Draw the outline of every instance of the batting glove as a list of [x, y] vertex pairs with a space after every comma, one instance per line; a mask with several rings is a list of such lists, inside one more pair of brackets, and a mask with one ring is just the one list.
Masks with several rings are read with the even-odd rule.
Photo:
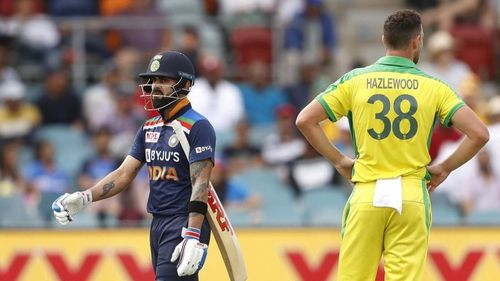
[[55, 200], [52, 205], [53, 212], [56, 219], [60, 224], [64, 225], [73, 220], [72, 216], [79, 212], [86, 206], [92, 202], [92, 193], [89, 191], [84, 191], [82, 192], [77, 192], [70, 194], [66, 193]]
[[194, 274], [200, 270], [203, 267], [207, 254], [208, 245], [199, 242], [200, 233], [200, 229], [190, 227], [188, 228], [183, 228], [181, 236], [185, 239], [176, 246], [173, 253], [171, 259], [171, 263], [179, 259], [177, 263], [177, 272], [179, 276], [186, 276]]

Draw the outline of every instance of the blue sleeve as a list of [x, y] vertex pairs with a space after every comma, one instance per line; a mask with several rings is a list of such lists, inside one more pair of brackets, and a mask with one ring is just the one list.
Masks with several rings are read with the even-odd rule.
[[215, 144], [216, 140], [214, 128], [212, 126], [205, 118], [196, 122], [192, 127], [188, 136], [188, 139], [190, 146], [189, 162], [190, 164], [194, 162], [209, 159], [214, 163], [215, 153]]
[[137, 132], [136, 136], [135, 137], [134, 142], [128, 154], [138, 160], [142, 162], [146, 162], [145, 156], [144, 141], [144, 135], [143, 126], [141, 126]]

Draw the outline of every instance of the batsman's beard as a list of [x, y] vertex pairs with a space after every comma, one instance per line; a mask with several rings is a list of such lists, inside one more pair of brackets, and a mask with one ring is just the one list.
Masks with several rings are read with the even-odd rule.
[[152, 98], [152, 104], [155, 109], [162, 109], [170, 106], [176, 102], [179, 99], [171, 96], [166, 96], [164, 95], [160, 92], [153, 92], [154, 96]]

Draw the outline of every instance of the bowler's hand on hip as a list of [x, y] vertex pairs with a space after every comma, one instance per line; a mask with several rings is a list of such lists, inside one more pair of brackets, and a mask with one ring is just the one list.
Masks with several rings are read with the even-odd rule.
[[436, 165], [428, 166], [427, 169], [431, 176], [431, 179], [427, 186], [429, 192], [433, 192], [448, 176], [449, 172], [445, 170], [440, 164]]
[[344, 177], [349, 180], [351, 180], [352, 176], [352, 172], [355, 161], [355, 160], [346, 156], [342, 158], [342, 159], [335, 167], [338, 172]]
[[52, 209], [54, 213], [55, 218], [59, 223], [64, 225], [73, 220], [72, 216], [79, 212], [86, 206], [92, 202], [92, 195], [90, 191], [83, 191], [85, 192], [66, 193], [57, 198], [52, 204]]
[[176, 246], [173, 253], [171, 259], [171, 263], [178, 259], [177, 266], [177, 272], [179, 276], [186, 276], [194, 274], [202, 268], [204, 264], [206, 258], [208, 246], [205, 244], [199, 242], [200, 233], [200, 229], [189, 227], [191, 228], [183, 228], [182, 232], [182, 236], [184, 240]]

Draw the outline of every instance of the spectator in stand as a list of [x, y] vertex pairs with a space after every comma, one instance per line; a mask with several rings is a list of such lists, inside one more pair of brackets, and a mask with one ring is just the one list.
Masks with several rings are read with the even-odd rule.
[[197, 28], [194, 26], [183, 26], [182, 32], [179, 51], [185, 54], [190, 60], [195, 68], [195, 74], [197, 78], [199, 74], [198, 64], [199, 58], [199, 51], [201, 47], [199, 34]]
[[148, 168], [143, 167], [138, 174], [130, 186], [119, 195], [120, 211], [118, 214], [118, 218], [120, 226], [127, 227], [143, 226], [143, 220], [151, 217], [151, 214], [147, 213], [147, 203], [149, 191], [149, 185]]
[[[115, 158], [112, 154], [110, 149], [111, 131], [108, 127], [103, 127], [94, 132], [93, 139], [93, 144], [95, 152], [95, 155], [88, 159], [84, 164], [78, 179], [79, 186], [85, 189], [95, 184], [101, 178], [117, 168], [120, 163], [120, 159]], [[108, 216], [117, 217], [120, 211], [119, 196], [115, 196], [104, 202], [105, 201], [96, 202], [87, 208], [88, 211], [96, 215], [102, 227], [103, 227]]]
[[[457, 93], [464, 101], [478, 116], [486, 125], [488, 122], [487, 118], [484, 113], [482, 96], [481, 83], [478, 76], [471, 72], [459, 82]], [[432, 160], [439, 154], [441, 147], [447, 143], [452, 143], [456, 142], [462, 138], [462, 134], [457, 130], [451, 127], [445, 127], [438, 123], [433, 133], [429, 150], [429, 152]]]
[[149, 27], [143, 28], [135, 26], [131, 26], [120, 30], [120, 33], [123, 40], [123, 45], [131, 47], [141, 51], [143, 57], [148, 58], [157, 53], [161, 49], [169, 49], [170, 45], [170, 30], [168, 27], [160, 23], [164, 22], [164, 16], [156, 9], [154, 0], [142, 0], [140, 1], [132, 1], [129, 8], [119, 14], [119, 16], [132, 18], [135, 17], [144, 17], [150, 20], [154, 20], [158, 22], [158, 25], [154, 28]]
[[47, 15], [37, 12], [36, 0], [17, 0], [15, 3], [15, 13], [2, 25], [0, 25], [0, 30], [4, 30], [7, 34], [16, 38], [18, 43], [17, 50], [20, 55], [19, 59], [37, 63], [41, 63], [47, 66], [53, 66], [57, 59], [57, 47], [61, 40], [61, 36], [56, 25]]
[[305, 144], [303, 154], [287, 163], [287, 180], [294, 193], [295, 198], [298, 199], [302, 196], [303, 192], [310, 190], [327, 187], [336, 184], [338, 185], [343, 184], [344, 181], [339, 173], [335, 171], [334, 167], [325, 159], [309, 144]]
[[62, 17], [75, 16], [94, 16], [98, 15], [98, 1], [92, 0], [46, 0], [47, 12], [52, 16]]
[[27, 165], [24, 171], [24, 177], [27, 179], [28, 189], [40, 195], [41, 199], [39, 208], [42, 212], [43, 217], [47, 222], [51, 220], [53, 216], [50, 205], [53, 200], [60, 194], [68, 191], [69, 183], [70, 185], [69, 177], [62, 171], [58, 168], [55, 162], [55, 154], [53, 145], [49, 142], [44, 140], [41, 140], [35, 144], [35, 159]]
[[0, 83], [7, 81], [14, 80], [19, 80], [19, 76], [15, 69], [10, 65], [10, 61], [12, 58], [12, 38], [4, 35], [0, 35]]
[[491, 159], [495, 159], [492, 162], [494, 170], [496, 175], [500, 175], [500, 161], [497, 159], [500, 159], [500, 96], [497, 95], [489, 100], [487, 113], [489, 124], [488, 128], [490, 132], [490, 137], [491, 141], [489, 145], [490, 150], [489, 151], [492, 156]]
[[270, 83], [270, 72], [269, 65], [261, 61], [252, 61], [248, 67], [248, 72], [246, 78], [248, 80], [239, 85], [243, 98], [244, 106], [246, 115], [251, 126], [269, 126], [274, 124], [276, 120], [276, 116], [275, 113], [278, 107], [286, 103], [286, 97], [283, 91]]
[[41, 95], [36, 102], [36, 104], [40, 111], [42, 116], [42, 124], [44, 125], [61, 124], [72, 125], [78, 128], [82, 128], [81, 111], [81, 102], [71, 87], [67, 71], [63, 69], [54, 69], [46, 73], [44, 88]]
[[[245, 24], [263, 24], [261, 23], [267, 24], [270, 17], [274, 12], [277, 2], [276, 0], [249, 0], [243, 1], [223, 0], [219, 0], [221, 15], [223, 20], [224, 20], [232, 26], [235, 26]], [[256, 22], [260, 20], [262, 22]]]
[[259, 147], [250, 143], [250, 137], [249, 135], [250, 127], [247, 121], [243, 117], [236, 125], [234, 131], [235, 133], [233, 142], [227, 146], [223, 148], [222, 153], [224, 161], [227, 164], [226, 167], [227, 172], [230, 176], [248, 168], [260, 166], [262, 165], [261, 150]]
[[336, 147], [344, 154], [350, 157], [354, 158], [355, 154], [352, 141], [352, 137], [349, 123], [348, 118], [344, 117], [340, 119], [335, 123], [337, 130], [338, 128], [337, 135], [334, 140], [335, 144]]
[[429, 61], [422, 63], [420, 69], [426, 73], [442, 80], [450, 86], [453, 90], [458, 91], [461, 82], [472, 73], [468, 65], [463, 62], [456, 59], [454, 55], [454, 41], [452, 36], [446, 31], [438, 31], [431, 35], [428, 40], [427, 49], [429, 53]]
[[286, 70], [287, 70], [285, 81], [288, 83], [298, 80], [298, 70], [300, 65], [307, 61], [317, 62], [322, 66], [326, 67], [330, 66], [333, 61], [334, 48], [337, 46], [337, 39], [335, 23], [334, 19], [330, 13], [328, 13], [323, 5], [323, 0], [305, 0], [305, 5], [304, 10], [294, 16], [292, 20], [287, 26], [285, 30], [284, 41]]
[[465, 180], [462, 184], [464, 185], [462, 195], [461, 205], [462, 212], [466, 215], [475, 212], [496, 211], [500, 211], [500, 175], [493, 169], [491, 155], [487, 148], [483, 148], [478, 154], [475, 160], [476, 160], [478, 165], [469, 173], [464, 176]]
[[19, 170], [17, 159], [19, 151], [19, 144], [13, 142], [2, 143], [0, 150], [0, 197], [8, 197], [15, 193], [22, 193], [26, 191], [26, 183], [22, 174]]
[[460, 82], [458, 90], [458, 94], [464, 101], [478, 116], [485, 124], [489, 124], [486, 116], [485, 115], [486, 107], [485, 102], [483, 98], [482, 83], [478, 75], [470, 72], [468, 76], [467, 76]]
[[292, 105], [282, 105], [278, 107], [274, 112], [277, 118], [277, 133], [268, 136], [264, 141], [262, 152], [262, 156], [265, 163], [272, 166], [283, 166], [288, 163], [304, 154], [306, 148], [306, 144], [303, 139], [299, 135], [295, 123], [295, 119], [297, 111]]
[[423, 9], [422, 16], [422, 21], [426, 26], [430, 26], [440, 30], [447, 30], [455, 24], [460, 24], [464, 23], [485, 26], [483, 27], [491, 28], [494, 24], [495, 10], [495, 5], [494, 1], [469, 0], [439, 1], [407, 0], [409, 5], [418, 9]]
[[319, 72], [320, 67], [315, 63], [311, 62], [312, 63], [304, 63], [301, 67], [300, 74], [300, 78], [295, 82], [289, 86], [285, 88], [285, 92], [289, 103], [296, 107], [298, 109], [302, 109], [305, 105], [311, 101], [313, 97], [328, 85], [328, 80], [323, 77]]
[[430, 147], [429, 148], [429, 154], [433, 162], [441, 152], [442, 147], [448, 144], [456, 143], [462, 138], [462, 134], [457, 130], [451, 127], [447, 127], [440, 125], [442, 124], [437, 124], [432, 134]]
[[289, 23], [294, 17], [298, 13], [304, 10], [305, 2], [304, 0], [277, 0], [276, 7], [276, 19], [277, 23], [281, 26]]
[[104, 66], [102, 75], [99, 76], [103, 78], [96, 84], [92, 85], [86, 89], [83, 95], [83, 110], [87, 126], [90, 131], [94, 131], [104, 126], [110, 127], [112, 117], [116, 115], [117, 108], [115, 96], [115, 90], [118, 86], [120, 82], [116, 65], [113, 62]]
[[24, 141], [29, 141], [31, 134], [41, 121], [41, 117], [40, 113], [36, 107], [24, 101], [26, 94], [25, 95], [26, 90], [23, 84], [17, 81], [13, 80], [11, 81], [6, 81], [0, 84], [0, 96], [1, 100], [0, 107], [0, 140], [13, 139]]
[[99, 2], [98, 0], [99, 6], [100, 15], [105, 16], [115, 16], [120, 14], [131, 8], [133, 0], [100, 0]]
[[129, 151], [137, 131], [145, 119], [144, 109], [137, 107], [134, 101], [134, 97], [135, 85], [130, 89], [130, 85], [122, 84], [115, 88], [115, 92], [114, 94], [116, 105], [116, 112], [110, 119], [111, 128], [113, 137], [111, 142], [112, 154], [121, 157], [125, 157]]
[[222, 61], [214, 55], [204, 55], [201, 59], [199, 66], [201, 77], [197, 78], [188, 97], [194, 109], [206, 117], [211, 123], [216, 131], [229, 131], [233, 130], [237, 122], [244, 116], [244, 108], [243, 101], [240, 90], [232, 83], [223, 79], [224, 69]]

